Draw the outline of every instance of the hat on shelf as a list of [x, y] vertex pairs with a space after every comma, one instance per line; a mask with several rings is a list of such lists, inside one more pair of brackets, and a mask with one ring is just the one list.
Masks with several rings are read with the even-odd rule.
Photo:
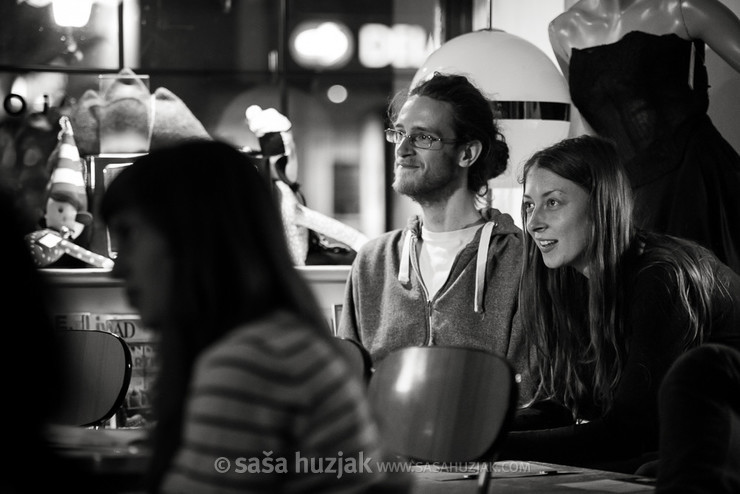
[[58, 144], [49, 157], [49, 165], [52, 170], [49, 181], [48, 196], [57, 201], [67, 202], [73, 205], [77, 210], [82, 212], [87, 211], [88, 207], [85, 174], [85, 169], [75, 142], [73, 130], [68, 117], [62, 116], [60, 120], [61, 130]]
[[202, 124], [179, 97], [166, 88], [160, 87], [152, 94], [144, 81], [129, 68], [123, 68], [102, 93], [88, 88], [72, 110], [71, 121], [77, 135], [83, 137], [77, 141], [82, 155], [105, 153], [138, 153], [169, 146], [183, 140], [212, 138]]
[[100, 99], [96, 90], [88, 89], [82, 95], [75, 105], [73, 105], [70, 115], [70, 120], [75, 133], [76, 142], [81, 155], [96, 155], [100, 153], [100, 146], [98, 134], [98, 114], [100, 103]]
[[100, 96], [101, 102], [98, 108], [100, 153], [134, 153], [145, 152], [149, 150], [151, 137], [150, 132], [153, 116], [153, 111], [150, 92], [147, 86], [142, 79], [129, 69], [123, 69], [104, 91]]
[[211, 139], [210, 135], [202, 124], [180, 98], [167, 88], [158, 87], [153, 94], [154, 108], [154, 115], [151, 142], [151, 150], [172, 145], [183, 139]]

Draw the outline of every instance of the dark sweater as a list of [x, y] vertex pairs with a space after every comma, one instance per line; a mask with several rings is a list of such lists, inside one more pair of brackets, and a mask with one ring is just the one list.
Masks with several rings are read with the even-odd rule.
[[[626, 290], [625, 319], [627, 323], [627, 355], [621, 378], [615, 392], [613, 406], [605, 413], [592, 413], [599, 408], [588, 402], [578, 404], [581, 410], [592, 410], [583, 417], [588, 423], [537, 430], [516, 431], [509, 434], [502, 459], [523, 459], [630, 471], [634, 465], [630, 460], [658, 449], [658, 419], [657, 398], [659, 386], [672, 363], [686, 350], [688, 315], [681, 307], [676, 288], [675, 272], [664, 266], [648, 263], [652, 246], [648, 242], [642, 255], [631, 253], [625, 259]], [[740, 350], [740, 277], [703, 248], [694, 245], [682, 248], [697, 249], [704, 263], [708, 263], [720, 282], [712, 294], [712, 311], [703, 342], [722, 343]], [[671, 241], [651, 236], [647, 242]], [[520, 412], [531, 416], [537, 413]], [[549, 411], [543, 415], [552, 415]]]
[[[493, 209], [481, 211], [483, 218], [493, 225], [484, 265], [485, 275], [476, 280], [476, 271], [479, 267], [477, 256], [484, 228], [479, 229], [472, 241], [458, 253], [445, 283], [430, 300], [419, 272], [415, 246], [421, 233], [419, 217], [412, 218], [407, 229], [389, 232], [366, 243], [355, 260], [347, 284], [338, 334], [360, 342], [368, 349], [374, 361], [380, 360], [393, 350], [413, 346], [431, 345], [464, 347], [489, 351], [504, 355], [521, 375], [520, 400], [528, 400], [532, 394], [530, 374], [528, 369], [530, 353], [524, 341], [518, 310], [518, 293], [522, 254], [522, 233], [510, 216]], [[410, 234], [410, 248], [404, 257], [405, 234]]]

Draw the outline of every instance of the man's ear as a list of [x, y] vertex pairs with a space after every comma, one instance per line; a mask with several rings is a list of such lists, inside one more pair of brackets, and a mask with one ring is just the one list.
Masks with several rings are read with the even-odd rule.
[[482, 145], [480, 141], [476, 140], [472, 140], [465, 144], [460, 152], [459, 161], [458, 165], [464, 168], [469, 167], [477, 160], [481, 153], [482, 149]]

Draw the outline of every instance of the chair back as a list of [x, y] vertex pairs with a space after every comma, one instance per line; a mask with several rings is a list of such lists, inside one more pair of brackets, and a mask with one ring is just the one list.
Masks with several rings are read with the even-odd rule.
[[494, 461], [498, 447], [502, 442], [516, 406], [518, 394], [514, 370], [503, 357], [487, 352], [464, 348], [431, 346], [406, 348], [393, 352], [376, 364], [368, 389], [370, 402], [378, 419], [385, 446], [389, 451], [415, 461], [444, 462]]
[[123, 339], [113, 333], [95, 330], [61, 330], [56, 332], [64, 374], [63, 378], [64, 388], [63, 399], [54, 416], [52, 422], [57, 424], [83, 426], [98, 426], [112, 417], [121, 406], [126, 395], [131, 378], [132, 362], [130, 349]]
[[357, 341], [347, 338], [336, 337], [339, 349], [346, 358], [350, 365], [352, 371], [361, 379], [363, 383], [367, 384], [372, 374], [372, 361], [369, 352]]

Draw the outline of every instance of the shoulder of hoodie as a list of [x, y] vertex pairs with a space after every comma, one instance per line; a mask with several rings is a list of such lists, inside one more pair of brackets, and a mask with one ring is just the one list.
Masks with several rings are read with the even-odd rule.
[[[490, 222], [494, 222], [495, 226], [491, 233], [491, 248], [497, 245], [499, 250], [505, 246], [514, 248], [518, 251], [522, 250], [524, 241], [523, 237], [524, 233], [514, 222], [513, 218], [508, 213], [503, 213], [497, 209], [493, 208], [480, 211], [483, 218]], [[476, 239], [480, 239], [477, 235]]]
[[504, 213], [495, 208], [489, 208], [481, 210], [481, 216], [488, 221], [493, 221], [496, 225], [492, 232], [492, 236], [501, 235], [510, 235], [516, 237], [521, 241], [523, 237], [523, 232], [514, 222], [513, 218], [508, 213]]
[[370, 239], [362, 245], [357, 254], [357, 260], [362, 260], [367, 261], [376, 258], [386, 252], [396, 249], [398, 245], [402, 242], [404, 233], [406, 228], [401, 229], [395, 229], [384, 233]]
[[[495, 226], [491, 233], [490, 243], [488, 253], [489, 258], [496, 258], [498, 263], [504, 263], [515, 267], [521, 264], [524, 245], [523, 231], [514, 223], [513, 219], [510, 215], [493, 208], [480, 212], [486, 220], [495, 222]], [[474, 242], [480, 242], [480, 234], [475, 237]]]

